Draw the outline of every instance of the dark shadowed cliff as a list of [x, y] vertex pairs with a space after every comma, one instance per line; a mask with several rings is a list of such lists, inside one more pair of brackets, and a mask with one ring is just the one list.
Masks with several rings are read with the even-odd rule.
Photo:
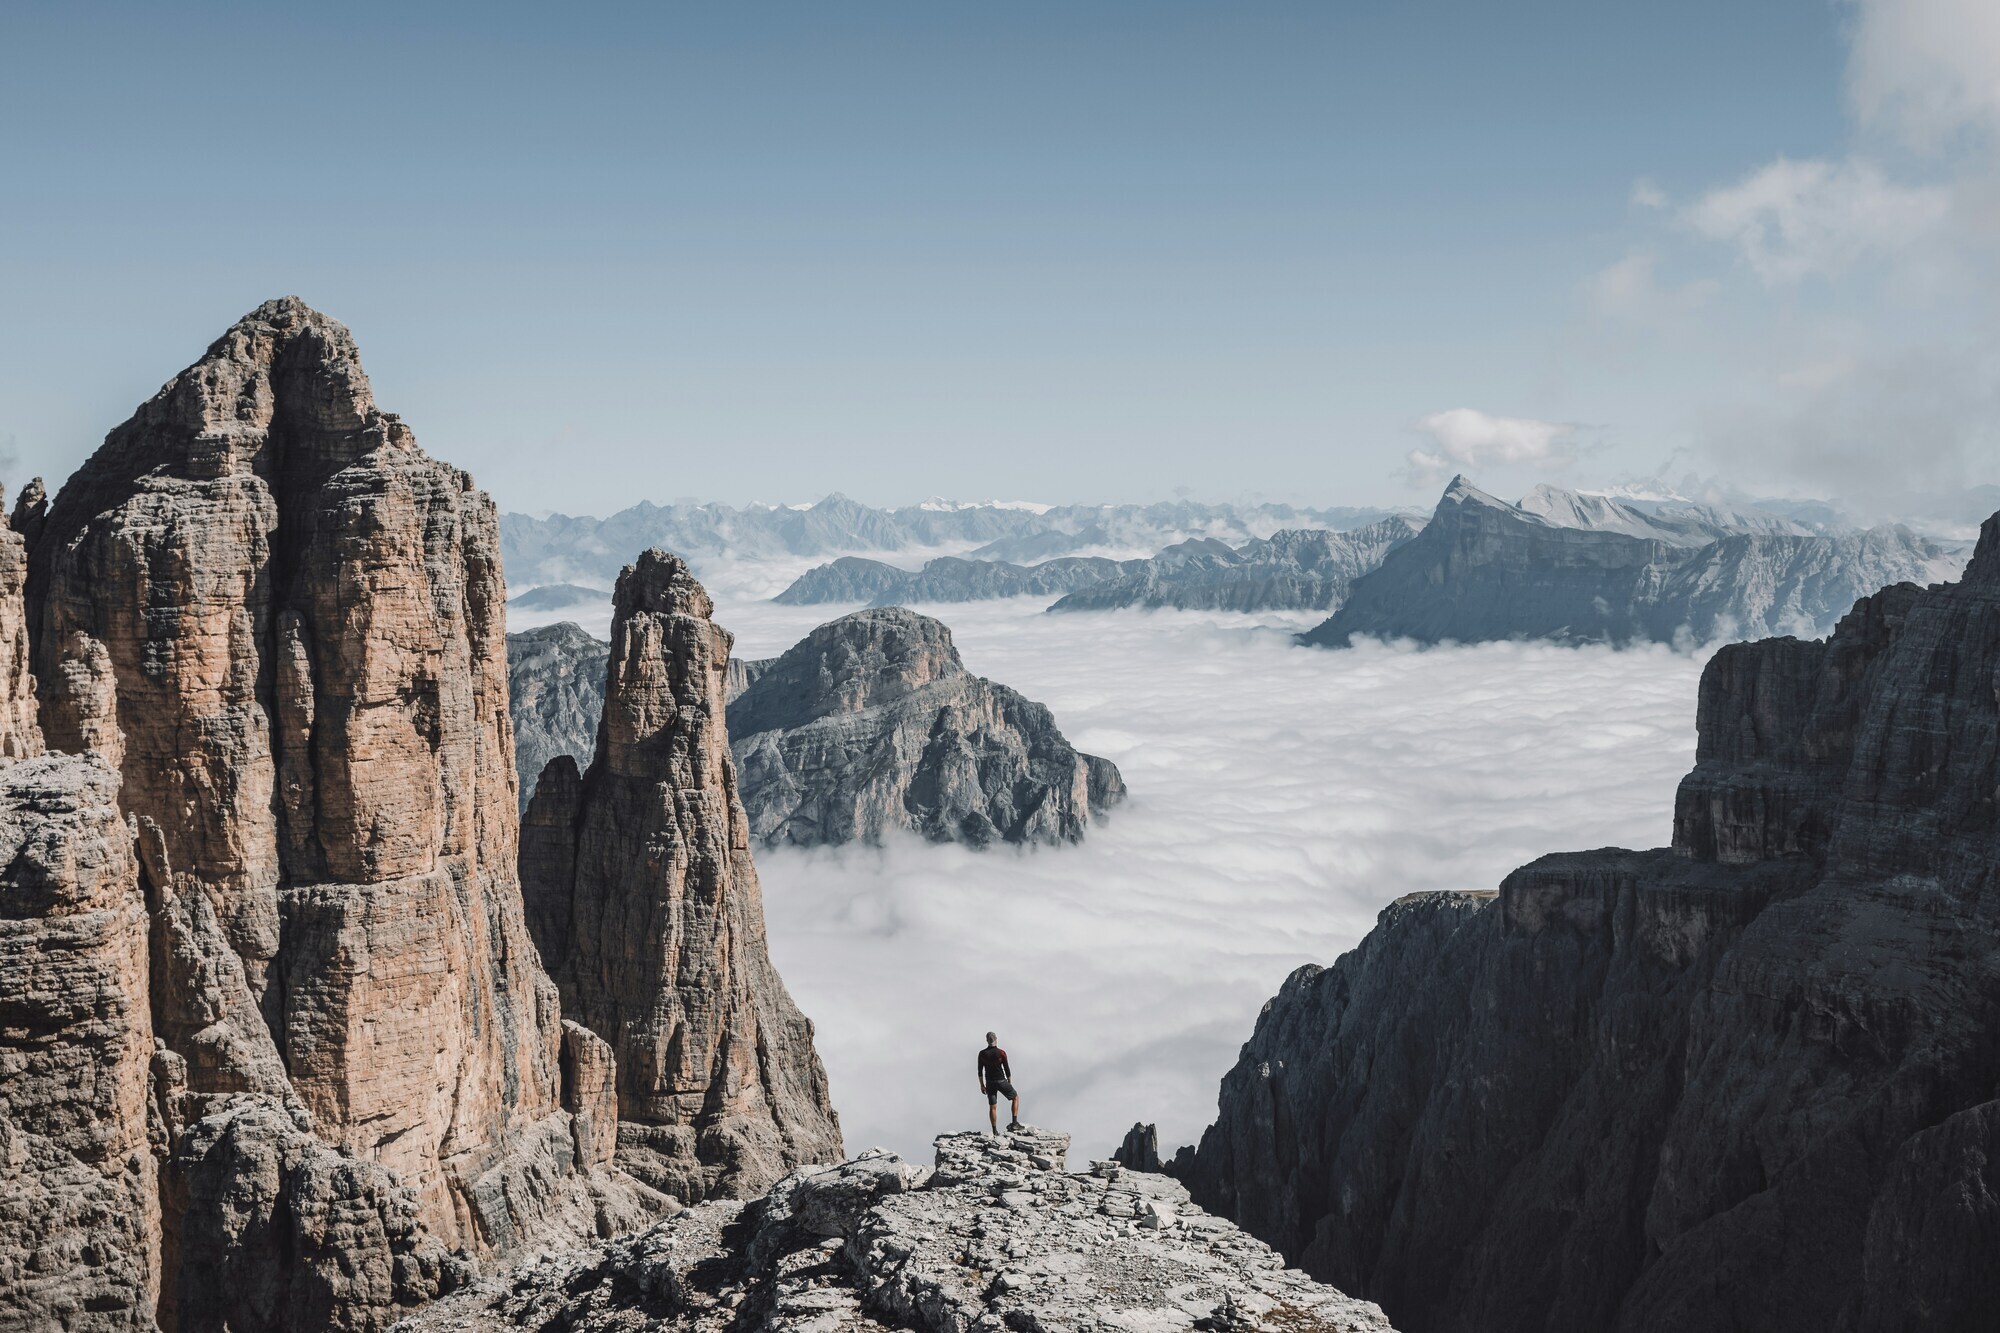
[[2000, 1304], [2000, 604], [2000, 516], [1995, 516], [1962, 583], [1926, 589], [1901, 584], [1859, 602], [1826, 643], [1781, 639], [1724, 648], [1703, 675], [1698, 761], [1678, 792], [1672, 849], [1555, 854], [1513, 873], [1494, 898], [1429, 894], [1393, 904], [1359, 946], [1330, 968], [1301, 968], [1268, 1006], [1222, 1089], [1219, 1120], [1178, 1164], [1195, 1195], [1343, 1288], [1380, 1301], [1398, 1325], [1418, 1332], [1990, 1329]]

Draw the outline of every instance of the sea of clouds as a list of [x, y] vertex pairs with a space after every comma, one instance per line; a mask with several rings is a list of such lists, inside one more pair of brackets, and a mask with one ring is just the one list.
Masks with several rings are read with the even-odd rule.
[[[1423, 651], [1373, 644], [1341, 652], [1296, 647], [1289, 636], [1317, 616], [1144, 612], [1045, 615], [1037, 599], [918, 607], [951, 625], [967, 667], [1049, 705], [1073, 744], [1119, 764], [1132, 796], [1077, 847], [977, 852], [903, 838], [884, 848], [758, 851], [772, 953], [792, 993], [813, 1021], [851, 1150], [880, 1145], [926, 1160], [934, 1134], [984, 1123], [973, 1055], [989, 1027], [1011, 1053], [1027, 1120], [1074, 1133], [1077, 1159], [1106, 1155], [1133, 1121], [1157, 1122], [1163, 1148], [1194, 1140], [1213, 1114], [1218, 1081], [1284, 976], [1303, 963], [1328, 964], [1357, 941], [1386, 903], [1410, 891], [1493, 888], [1509, 870], [1551, 850], [1666, 842], [1675, 784], [1692, 762], [1696, 687], [1704, 658], [1657, 647], [1615, 651], [1514, 643]], [[769, 565], [702, 569], [743, 658], [771, 657], [847, 607], [780, 607], [765, 600], [798, 571]], [[602, 636], [609, 613], [579, 617]]]

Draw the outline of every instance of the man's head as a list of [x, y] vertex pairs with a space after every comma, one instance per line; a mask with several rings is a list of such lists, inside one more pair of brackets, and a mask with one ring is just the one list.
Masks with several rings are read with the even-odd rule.
[[990, 1031], [985, 1034], [985, 1041], [989, 1046], [997, 1043], [997, 1038], [996, 1033]]

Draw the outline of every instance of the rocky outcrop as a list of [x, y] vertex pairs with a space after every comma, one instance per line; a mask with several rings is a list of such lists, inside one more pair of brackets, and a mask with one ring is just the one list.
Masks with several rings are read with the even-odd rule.
[[580, 765], [587, 764], [595, 746], [597, 729], [603, 706], [608, 645], [572, 623], [564, 622], [506, 636], [509, 698], [513, 722], [520, 808], [525, 811], [539, 775], [556, 755], [572, 755]]
[[0, 763], [0, 1329], [152, 1328], [158, 1284], [160, 1239], [155, 1162], [148, 1136], [148, 1079], [154, 1048], [148, 999], [148, 926], [130, 836], [116, 807], [117, 775], [91, 756], [45, 755]]
[[1307, 1279], [1259, 1242], [1191, 1204], [1184, 1190], [1163, 1176], [1130, 1173], [1107, 1161], [1080, 1173], [1065, 1170], [1067, 1136], [1032, 1130], [996, 1138], [972, 1133], [939, 1138], [934, 1168], [919, 1168], [885, 1152], [790, 1174], [758, 1201], [706, 1203], [652, 1229], [576, 1253], [548, 1257], [496, 1281], [481, 1281], [409, 1320], [406, 1333], [542, 1328], [706, 1330], [757, 1328], [792, 1333], [903, 1329], [926, 1333], [1008, 1328], [1080, 1333], [1085, 1330], [1226, 1329], [1254, 1333], [1379, 1333], [1390, 1328], [1379, 1309]]
[[853, 557], [845, 557], [804, 573], [772, 600], [784, 605], [809, 605], [863, 601], [878, 607], [912, 604], [984, 600], [1025, 595], [1057, 596], [1123, 576], [1145, 562], [1066, 557], [1026, 566], [997, 561], [942, 557], [928, 561], [917, 571], [906, 571], [882, 562]]
[[1243, 612], [1274, 609], [1333, 610], [1344, 601], [1355, 579], [1379, 567], [1388, 554], [1413, 538], [1421, 526], [1399, 516], [1352, 531], [1291, 530], [1233, 548], [1216, 541], [1192, 542], [1169, 548], [1150, 560], [1127, 563], [1129, 572], [1069, 594], [1052, 605], [1051, 611], [1103, 610], [1129, 607], [1221, 610]]
[[624, 570], [617, 582], [603, 719], [590, 767], [579, 776], [567, 756], [555, 759], [530, 810], [520, 866], [540, 953], [561, 986], [563, 1010], [606, 1040], [617, 1057], [618, 1162], [634, 1175], [684, 1200], [754, 1194], [800, 1163], [838, 1159], [841, 1140], [809, 1024], [797, 1010], [768, 959], [759, 889], [725, 727], [725, 686], [731, 637], [712, 621], [712, 602], [678, 558], [653, 549]]
[[965, 670], [945, 625], [903, 608], [860, 611], [820, 627], [788, 652], [764, 666], [751, 686], [729, 706], [728, 717], [751, 835], [768, 844], [878, 843], [893, 830], [908, 830], [933, 841], [1037, 843], [1075, 842], [1083, 837], [1091, 816], [1122, 799], [1125, 787], [1113, 764], [1078, 752], [1063, 738], [1047, 708]]
[[1645, 538], [1609, 528], [1567, 526], [1486, 495], [1459, 477], [1448, 487], [1425, 531], [1386, 556], [1380, 568], [1355, 580], [1346, 602], [1303, 641], [1324, 646], [1347, 646], [1355, 637], [1408, 638], [1425, 643], [1537, 638], [1569, 643], [1646, 641], [1703, 643], [1775, 634], [1824, 635], [1858, 598], [1900, 581], [1926, 582], [1954, 576], [1961, 566], [1956, 554], [1898, 527], [1834, 535], [1739, 534], [1693, 546], [1675, 534]]
[[[290, 298], [260, 306], [111, 434], [41, 516], [16, 509], [17, 528], [38, 534], [27, 564], [26, 615], [42, 730], [50, 746], [116, 774], [87, 804], [116, 808], [126, 821], [89, 843], [101, 878], [121, 855], [144, 906], [137, 971], [120, 961], [117, 986], [139, 985], [145, 1000], [117, 1010], [152, 1071], [150, 1149], [127, 1225], [158, 1235], [158, 1316], [165, 1327], [382, 1327], [396, 1310], [443, 1289], [448, 1251], [475, 1263], [594, 1231], [609, 1216], [635, 1222], [666, 1200], [578, 1155], [564, 1097], [558, 1000], [527, 936], [515, 874], [516, 805], [495, 510], [465, 474], [427, 458], [399, 418], [377, 410], [348, 330]], [[8, 533], [0, 555], [0, 695], [21, 685], [8, 625]], [[0, 700], [0, 750], [30, 749], [27, 703]], [[132, 1242], [110, 1260], [99, 1246], [74, 1251], [83, 1267], [145, 1262], [148, 1246]], [[38, 802], [30, 846], [60, 843], [63, 821]], [[52, 876], [66, 886], [90, 882], [74, 858]], [[105, 1142], [123, 1132], [106, 1112]]]
[[1331, 1282], [1377, 1299], [1403, 1326], [1424, 1333], [1458, 1330], [1894, 1330], [1983, 1328], [2000, 1306], [2000, 1041], [2000, 905], [1993, 870], [2000, 852], [2000, 702], [2000, 516], [1995, 516], [1962, 583], [1926, 589], [1900, 584], [1859, 602], [1825, 643], [1783, 639], [1723, 648], [1702, 677], [1697, 762], [1677, 796], [1672, 849], [1551, 855], [1510, 875], [1495, 898], [1427, 894], [1393, 904], [1361, 945], [1330, 968], [1301, 969], [1267, 1008], [1222, 1089], [1219, 1120], [1175, 1167], [1195, 1194]]

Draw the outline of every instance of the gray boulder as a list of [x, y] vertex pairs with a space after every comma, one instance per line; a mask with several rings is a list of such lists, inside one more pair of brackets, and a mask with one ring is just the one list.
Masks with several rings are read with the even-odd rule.
[[781, 657], [762, 665], [753, 682], [729, 705], [728, 719], [743, 801], [753, 836], [768, 844], [876, 843], [892, 829], [906, 829], [934, 841], [1040, 843], [1080, 841], [1091, 816], [1123, 799], [1124, 783], [1110, 762], [1075, 751], [1045, 707], [966, 671], [943, 623], [899, 607], [860, 611], [822, 626]]

